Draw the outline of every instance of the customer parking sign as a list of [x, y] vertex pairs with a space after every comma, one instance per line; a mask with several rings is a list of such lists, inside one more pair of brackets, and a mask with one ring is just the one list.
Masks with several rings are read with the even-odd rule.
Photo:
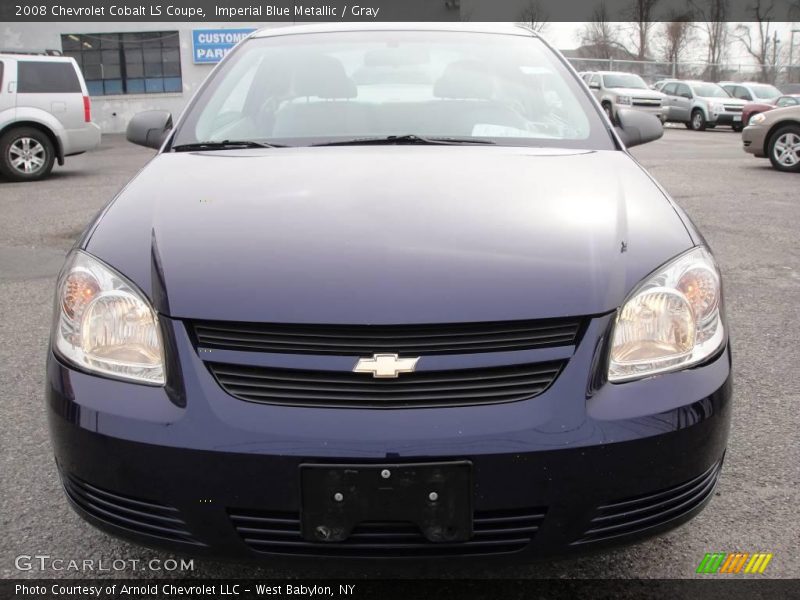
[[217, 63], [225, 56], [230, 49], [252, 32], [255, 28], [243, 28], [239, 29], [197, 29], [192, 31], [193, 49], [193, 62], [197, 64], [208, 63]]

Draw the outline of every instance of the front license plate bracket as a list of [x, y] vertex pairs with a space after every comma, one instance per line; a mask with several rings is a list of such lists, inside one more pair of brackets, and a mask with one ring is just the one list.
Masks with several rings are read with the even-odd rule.
[[359, 523], [370, 521], [408, 522], [416, 524], [425, 538], [433, 543], [464, 542], [472, 538], [472, 464], [468, 461], [407, 464], [334, 465], [304, 464], [300, 466], [301, 480], [301, 530], [304, 540], [318, 542], [344, 542]]

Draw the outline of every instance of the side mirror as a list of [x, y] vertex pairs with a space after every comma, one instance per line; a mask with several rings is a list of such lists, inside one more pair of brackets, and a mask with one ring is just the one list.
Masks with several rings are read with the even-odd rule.
[[132, 118], [128, 124], [126, 131], [126, 136], [127, 140], [135, 144], [151, 148], [159, 149], [173, 126], [172, 117], [171, 113], [167, 111], [157, 110], [150, 110], [137, 113]]
[[651, 114], [631, 109], [619, 109], [617, 115], [619, 126], [615, 128], [626, 147], [631, 147], [655, 141], [663, 136], [663, 126], [659, 118]]

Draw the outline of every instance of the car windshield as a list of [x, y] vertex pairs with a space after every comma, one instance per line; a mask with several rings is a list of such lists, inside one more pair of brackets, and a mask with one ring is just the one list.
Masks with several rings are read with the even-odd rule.
[[701, 97], [722, 98], [729, 98], [730, 94], [725, 89], [718, 85], [713, 83], [694, 83], [690, 85], [696, 95]]
[[540, 39], [527, 35], [441, 31], [356, 31], [291, 35], [278, 35], [247, 39], [231, 53], [190, 106], [172, 141], [173, 147], [202, 143], [246, 140], [293, 146], [364, 140], [401, 136], [407, 143], [446, 139], [454, 143], [487, 143], [596, 149], [613, 149], [613, 143], [592, 100], [555, 54]]
[[609, 88], [623, 88], [644, 89], [648, 89], [646, 84], [639, 75], [629, 74], [615, 74], [611, 75], [603, 75], [604, 87]]
[[765, 85], [751, 85], [750, 87], [755, 97], [761, 99], [768, 99], [775, 98], [781, 95], [781, 92], [776, 87], [769, 85]]

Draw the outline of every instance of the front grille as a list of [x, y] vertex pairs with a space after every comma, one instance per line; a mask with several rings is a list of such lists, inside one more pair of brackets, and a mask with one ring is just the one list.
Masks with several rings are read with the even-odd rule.
[[215, 363], [207, 363], [210, 370], [223, 389], [231, 395], [244, 400], [283, 405], [354, 408], [405, 408], [457, 406], [512, 402], [534, 397], [547, 389], [557, 377], [565, 361], [486, 368], [419, 372], [399, 376], [395, 379], [377, 379], [369, 375], [350, 372], [286, 369]]
[[237, 509], [229, 509], [229, 516], [237, 532], [248, 546], [256, 552], [289, 555], [361, 557], [423, 557], [497, 554], [519, 552], [527, 547], [540, 527], [546, 512], [544, 508], [475, 512], [473, 525], [474, 535], [471, 540], [459, 543], [434, 543], [427, 540], [415, 524], [399, 522], [366, 522], [358, 525], [344, 542], [328, 543], [307, 541], [302, 538], [299, 514]]
[[591, 521], [590, 526], [580, 539], [572, 544], [581, 544], [601, 541], [639, 532], [666, 523], [687, 513], [698, 507], [711, 495], [719, 475], [722, 463], [718, 462], [702, 474], [684, 483], [671, 488], [647, 495], [623, 500], [598, 507], [596, 515]]
[[126, 496], [99, 488], [68, 474], [62, 474], [62, 483], [68, 498], [72, 503], [93, 517], [110, 525], [138, 534], [170, 541], [200, 545], [191, 534], [178, 509], [151, 501]]
[[724, 108], [726, 112], [732, 112], [741, 113], [743, 109], [743, 107], [739, 105], [724, 105]]
[[404, 325], [317, 325], [250, 323], [219, 321], [193, 321], [191, 325], [198, 345], [207, 348], [283, 353], [349, 355], [356, 356], [387, 352], [416, 356], [425, 355], [508, 351], [576, 344], [582, 322], [579, 318], [447, 324]]
[[632, 104], [636, 106], [657, 107], [661, 106], [661, 99], [636, 98], [632, 98]]

